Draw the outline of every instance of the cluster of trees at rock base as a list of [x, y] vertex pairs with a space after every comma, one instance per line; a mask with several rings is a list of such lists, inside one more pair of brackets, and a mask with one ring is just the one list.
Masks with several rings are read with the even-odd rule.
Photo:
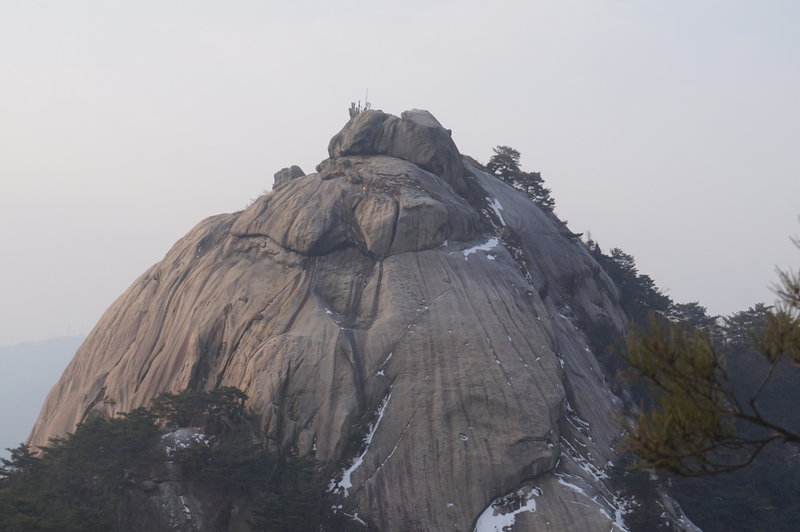
[[[222, 504], [245, 504], [249, 509], [248, 523], [252, 530], [303, 531], [319, 530], [324, 482], [313, 459], [269, 452], [254, 436], [254, 430], [245, 413], [245, 394], [234, 388], [223, 387], [207, 392], [192, 391], [160, 395], [149, 409], [141, 408], [114, 418], [94, 417], [80, 424], [72, 434], [54, 440], [36, 456], [24, 445], [12, 450], [10, 459], [0, 459], [0, 531], [101, 531], [128, 530], [123, 515], [142, 511], [134, 496], [143, 480], [167, 460], [181, 468], [181, 482], [199, 482], [218, 493]], [[200, 427], [208, 443], [175, 450], [168, 458], [160, 441], [162, 435], [176, 427]]]
[[73, 530], [100, 531], [113, 529], [113, 503], [121, 497], [120, 488], [124, 481], [124, 473], [127, 468], [150, 459], [153, 439], [158, 437], [158, 427], [153, 423], [152, 416], [143, 411], [135, 411], [127, 415], [113, 420], [95, 418], [81, 425], [74, 435], [52, 441], [52, 446], [42, 450], [41, 456], [34, 456], [28, 447], [23, 445], [11, 451], [11, 459], [0, 459], [0, 529], [11, 531], [38, 531]]

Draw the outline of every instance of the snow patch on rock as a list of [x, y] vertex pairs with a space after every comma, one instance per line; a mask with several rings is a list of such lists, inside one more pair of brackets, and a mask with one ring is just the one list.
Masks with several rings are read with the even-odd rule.
[[494, 212], [500, 221], [502, 225], [506, 226], [507, 224], [504, 218], [501, 213], [504, 209], [502, 205], [496, 198], [492, 198], [492, 200], [489, 204], [489, 206]]
[[462, 253], [467, 261], [469, 256], [470, 255], [479, 251], [484, 251], [488, 252], [494, 248], [499, 244], [499, 239], [496, 237], [490, 237], [485, 243], [477, 245], [462, 251]]
[[162, 435], [161, 440], [164, 447], [164, 451], [168, 458], [172, 458], [176, 452], [185, 449], [199, 445], [209, 446], [209, 441], [203, 433], [189, 428], [180, 428], [172, 432]]
[[387, 406], [391, 397], [391, 389], [382, 401], [377, 410], [375, 420], [369, 425], [368, 432], [363, 441], [364, 448], [362, 452], [352, 461], [351, 465], [342, 472], [342, 478], [337, 482], [332, 479], [328, 487], [328, 492], [336, 494], [343, 494], [346, 498], [349, 494], [349, 491], [353, 486], [351, 478], [352, 474], [363, 464], [364, 458], [369, 450], [371, 443], [384, 415]]
[[512, 529], [516, 521], [516, 516], [521, 513], [536, 511], [535, 497], [543, 495], [542, 490], [537, 487], [527, 489], [520, 489], [508, 495], [495, 499], [479, 516], [475, 527], [474, 532], [503, 532]]

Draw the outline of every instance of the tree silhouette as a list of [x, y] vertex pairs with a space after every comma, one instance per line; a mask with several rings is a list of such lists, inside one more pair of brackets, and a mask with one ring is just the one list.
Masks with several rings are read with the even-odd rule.
[[487, 164], [487, 169], [498, 178], [510, 185], [526, 193], [533, 201], [547, 210], [552, 211], [555, 206], [555, 202], [551, 195], [551, 191], [544, 186], [544, 181], [539, 172], [523, 172], [519, 165], [521, 155], [519, 151], [509, 146], [498, 146], [493, 149], [494, 154]]
[[800, 446], [800, 430], [795, 423], [787, 423], [776, 414], [766, 412], [762, 406], [764, 395], [779, 368], [783, 371], [793, 371], [796, 379], [800, 357], [800, 273], [780, 272], [780, 282], [777, 292], [781, 301], [775, 310], [769, 311], [761, 305], [757, 316], [763, 319], [763, 328], [752, 335], [753, 349], [765, 363], [765, 373], [750, 386], [735, 386], [725, 356], [714, 343], [708, 331], [691, 330], [680, 324], [666, 324], [654, 318], [650, 320], [650, 331], [640, 330], [629, 338], [627, 352], [624, 357], [630, 366], [648, 381], [654, 406], [638, 416], [636, 426], [629, 427], [628, 445], [638, 456], [644, 465], [682, 476], [697, 476], [736, 470], [748, 466], [772, 441]]

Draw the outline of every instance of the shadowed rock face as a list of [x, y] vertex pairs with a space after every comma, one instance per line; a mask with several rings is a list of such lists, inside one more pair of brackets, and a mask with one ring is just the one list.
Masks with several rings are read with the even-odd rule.
[[[602, 469], [613, 454], [610, 447], [619, 434], [613, 397], [576, 321], [603, 320], [623, 328], [616, 289], [580, 243], [563, 236], [560, 223], [521, 194], [461, 158], [446, 130], [426, 111], [409, 111], [400, 118], [369, 110], [355, 117], [331, 140], [328, 159], [312, 174], [294, 178], [241, 212], [207, 218], [175, 244], [163, 260], [142, 275], [105, 313], [48, 397], [29, 441], [36, 446], [68, 431], [92, 413], [112, 415], [146, 405], [159, 393], [234, 385], [245, 392], [271, 447], [315, 455], [331, 472], [330, 503], [381, 530], [489, 530], [498, 522], [515, 523], [519, 530], [610, 530], [618, 508], [602, 481]], [[516, 502], [498, 498], [517, 493]]]

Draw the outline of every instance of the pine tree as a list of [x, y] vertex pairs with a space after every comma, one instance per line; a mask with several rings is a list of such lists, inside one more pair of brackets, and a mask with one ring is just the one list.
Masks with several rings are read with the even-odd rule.
[[533, 201], [547, 210], [552, 211], [555, 206], [555, 201], [551, 196], [551, 189], [544, 187], [544, 181], [539, 172], [523, 172], [520, 167], [520, 161], [521, 155], [519, 151], [509, 146], [498, 146], [493, 149], [494, 154], [487, 164], [487, 169], [493, 174], [506, 183], [526, 193]]
[[752, 386], [736, 387], [726, 358], [706, 330], [690, 330], [683, 324], [665, 324], [663, 320], [651, 319], [649, 331], [641, 330], [630, 337], [625, 358], [629, 365], [648, 381], [654, 406], [639, 415], [635, 426], [629, 427], [628, 445], [646, 465], [669, 473], [687, 476], [697, 476], [737, 470], [749, 465], [771, 442], [800, 445], [800, 431], [795, 423], [788, 423], [777, 414], [763, 410], [764, 396], [778, 368], [795, 372], [796, 379], [800, 357], [800, 273], [782, 272], [777, 292], [781, 300], [776, 310], [768, 311], [762, 304], [756, 316], [764, 321], [762, 330], [752, 336], [753, 350], [764, 362], [765, 372]]

